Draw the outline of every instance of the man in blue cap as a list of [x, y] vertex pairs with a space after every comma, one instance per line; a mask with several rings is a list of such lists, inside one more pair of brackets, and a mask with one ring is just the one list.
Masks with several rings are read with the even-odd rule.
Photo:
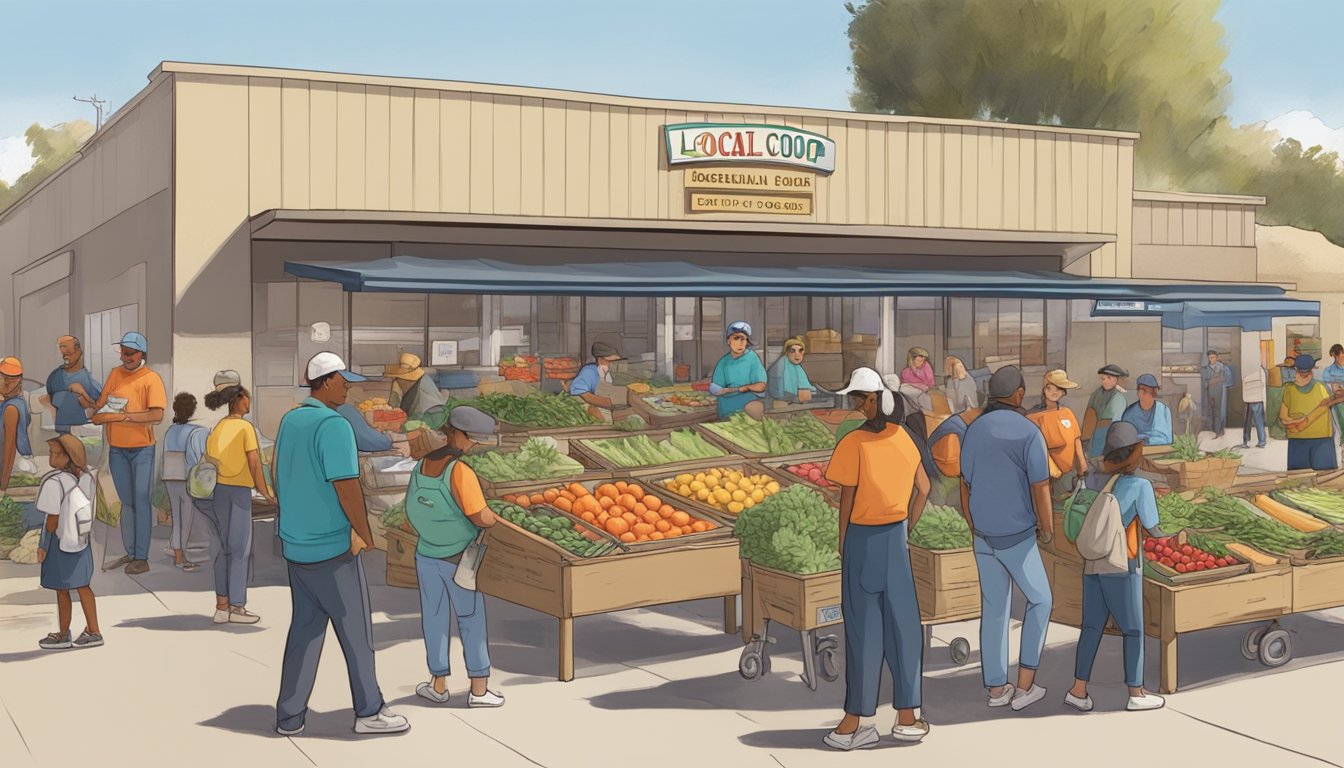
[[168, 403], [163, 381], [147, 364], [148, 345], [144, 334], [132, 331], [126, 333], [118, 344], [122, 364], [110, 372], [95, 407], [92, 423], [106, 426], [110, 472], [121, 504], [120, 526], [126, 554], [103, 569], [108, 570], [125, 565], [125, 573], [133, 575], [149, 571], [148, 557], [154, 521], [152, 503], [155, 466], [155, 426], [162, 422]]
[[1138, 377], [1138, 400], [1126, 407], [1121, 420], [1135, 426], [1139, 437], [1147, 445], [1170, 445], [1173, 441], [1173, 432], [1171, 415], [1169, 407], [1156, 398], [1160, 388], [1158, 380], [1151, 374], [1145, 373]]
[[1330, 408], [1344, 400], [1344, 396], [1332, 397], [1325, 385], [1313, 377], [1316, 362], [1312, 356], [1303, 354], [1296, 357], [1294, 364], [1295, 381], [1284, 386], [1283, 400], [1280, 409], [1280, 419], [1288, 433], [1288, 450], [1287, 467], [1289, 471], [1301, 469], [1330, 470], [1337, 468], [1337, 455], [1332, 439], [1332, 424], [1328, 415]]
[[727, 420], [733, 413], [744, 411], [754, 418], [760, 419], [764, 413], [763, 399], [767, 386], [767, 373], [759, 356], [750, 351], [752, 328], [746, 321], [738, 321], [729, 325], [726, 335], [729, 351], [719, 360], [714, 369], [709, 389], [710, 393], [718, 398], [717, 414], [720, 420]]

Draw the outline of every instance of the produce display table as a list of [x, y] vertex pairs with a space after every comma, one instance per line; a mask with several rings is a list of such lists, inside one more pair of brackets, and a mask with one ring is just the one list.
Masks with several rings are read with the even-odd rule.
[[477, 574], [477, 588], [481, 592], [555, 617], [558, 621], [559, 681], [574, 679], [573, 622], [575, 618], [629, 609], [716, 597], [724, 598], [724, 632], [736, 633], [736, 599], [740, 589], [739, 547], [736, 538], [711, 538], [678, 546], [617, 553], [593, 558], [578, 558], [550, 542], [501, 519], [498, 524], [486, 530], [487, 553]]

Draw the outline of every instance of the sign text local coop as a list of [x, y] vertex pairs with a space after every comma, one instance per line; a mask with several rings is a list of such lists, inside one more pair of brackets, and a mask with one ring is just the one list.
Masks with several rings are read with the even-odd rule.
[[789, 127], [768, 125], [691, 123], [666, 125], [665, 132], [669, 166], [709, 163], [778, 164], [804, 168], [827, 174], [833, 172], [835, 167], [836, 144], [826, 136]]

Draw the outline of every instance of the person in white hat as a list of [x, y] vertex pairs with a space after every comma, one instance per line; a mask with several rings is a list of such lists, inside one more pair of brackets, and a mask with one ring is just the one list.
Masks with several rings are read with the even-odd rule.
[[899, 398], [884, 385], [881, 375], [868, 367], [853, 370], [848, 385], [836, 393], [847, 397], [867, 421], [840, 440], [831, 457], [825, 478], [841, 487], [840, 532], [842, 611], [846, 627], [846, 693], [843, 719], [823, 740], [834, 749], [849, 750], [873, 746], [880, 739], [873, 726], [860, 726], [861, 718], [875, 716], [884, 660], [893, 678], [893, 704], [898, 716], [891, 735], [899, 741], [918, 742], [929, 733], [929, 724], [914, 715], [921, 702], [923, 638], [907, 539], [925, 506], [931, 486], [918, 446], [901, 422], [903, 415]]
[[353, 429], [334, 409], [345, 401], [351, 384], [366, 380], [349, 371], [339, 356], [323, 351], [307, 362], [305, 381], [311, 395], [282, 418], [277, 436], [274, 484], [279, 502], [278, 528], [291, 586], [292, 618], [282, 663], [276, 730], [283, 737], [302, 733], [328, 625], [333, 625], [347, 664], [355, 714], [354, 732], [364, 734], [394, 733], [409, 730], [408, 720], [388, 709], [375, 677], [371, 613], [361, 554], [372, 540], [365, 503], [359, 480], [359, 466]]
[[752, 329], [749, 323], [739, 320], [729, 325], [725, 336], [730, 351], [717, 362], [712, 374], [709, 392], [717, 398], [717, 415], [720, 420], [726, 420], [735, 413], [743, 411], [757, 420], [764, 416], [763, 398], [767, 387], [767, 372], [759, 356], [750, 350]]

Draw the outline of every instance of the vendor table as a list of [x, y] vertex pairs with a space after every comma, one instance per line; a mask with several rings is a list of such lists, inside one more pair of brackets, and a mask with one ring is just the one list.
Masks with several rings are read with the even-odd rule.
[[574, 678], [573, 622], [575, 618], [629, 609], [716, 597], [724, 598], [724, 631], [730, 635], [737, 632], [736, 598], [741, 588], [738, 541], [732, 537], [715, 538], [678, 546], [617, 553], [594, 558], [580, 558], [502, 519], [486, 531], [487, 554], [477, 575], [477, 588], [481, 592], [555, 617], [558, 621], [558, 680], [569, 681]]

